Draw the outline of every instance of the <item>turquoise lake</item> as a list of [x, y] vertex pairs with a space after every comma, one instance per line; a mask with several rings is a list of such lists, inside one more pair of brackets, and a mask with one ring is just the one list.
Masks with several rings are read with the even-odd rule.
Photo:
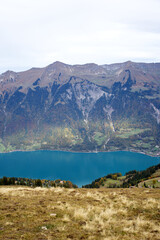
[[120, 172], [124, 175], [127, 171], [134, 170], [143, 170], [149, 167], [160, 163], [160, 158], [156, 157], [151, 157], [143, 154], [130, 152], [113, 152], [85, 153], [79, 153], [56, 151], [34, 151], [30, 152], [23, 152], [1, 153], [0, 156], [0, 177], [6, 176], [9, 177], [17, 177], [36, 178], [52, 180], [58, 179], [65, 180], [69, 180], [76, 184], [80, 187], [83, 185], [90, 183], [97, 178], [105, 176], [109, 173]]

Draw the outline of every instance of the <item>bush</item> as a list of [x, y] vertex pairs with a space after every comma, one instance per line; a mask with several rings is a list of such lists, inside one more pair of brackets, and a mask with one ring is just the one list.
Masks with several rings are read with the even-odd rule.
[[35, 180], [35, 186], [39, 186], [42, 187], [42, 183], [40, 179], [36, 179], [38, 180]]

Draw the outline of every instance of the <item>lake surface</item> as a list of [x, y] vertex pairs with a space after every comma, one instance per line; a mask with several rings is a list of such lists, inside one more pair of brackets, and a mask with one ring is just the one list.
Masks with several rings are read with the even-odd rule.
[[97, 178], [105, 176], [109, 173], [120, 172], [124, 175], [127, 171], [134, 170], [143, 170], [149, 167], [160, 163], [160, 158], [156, 157], [151, 157], [143, 154], [130, 152], [121, 152], [93, 153], [79, 153], [56, 151], [35, 151], [31, 152], [23, 152], [1, 153], [0, 156], [0, 177], [6, 176], [9, 177], [17, 177], [36, 178], [52, 180], [58, 179], [65, 180], [69, 180], [76, 184], [80, 187], [83, 185], [90, 183]]

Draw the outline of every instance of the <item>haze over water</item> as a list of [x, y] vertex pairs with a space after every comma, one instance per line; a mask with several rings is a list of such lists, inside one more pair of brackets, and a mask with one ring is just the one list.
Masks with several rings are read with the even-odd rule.
[[97, 178], [102, 177], [110, 173], [120, 172], [124, 175], [127, 171], [134, 170], [143, 170], [153, 165], [160, 163], [160, 158], [156, 157], [151, 157], [143, 154], [130, 152], [120, 152], [80, 153], [67, 152], [57, 151], [33, 151], [31, 152], [14, 152], [10, 153], [0, 154], [0, 177], [6, 176], [9, 177], [23, 177], [36, 179], [36, 178], [53, 180], [58, 179], [65, 180], [69, 180], [76, 184], [80, 187], [85, 184], [90, 183]]

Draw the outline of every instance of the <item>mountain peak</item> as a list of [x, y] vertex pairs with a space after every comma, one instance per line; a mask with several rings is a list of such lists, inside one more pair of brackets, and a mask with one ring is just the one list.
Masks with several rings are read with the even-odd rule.
[[5, 72], [1, 74], [4, 75], [15, 74], [17, 73], [11, 70], [8, 70]]
[[64, 66], [68, 66], [68, 64], [66, 64], [60, 61], [56, 61], [49, 65], [50, 66], [55, 66], [57, 67], [62, 66], [60, 67]]
[[123, 63], [128, 64], [130, 64], [135, 63], [130, 60], [127, 61]]

